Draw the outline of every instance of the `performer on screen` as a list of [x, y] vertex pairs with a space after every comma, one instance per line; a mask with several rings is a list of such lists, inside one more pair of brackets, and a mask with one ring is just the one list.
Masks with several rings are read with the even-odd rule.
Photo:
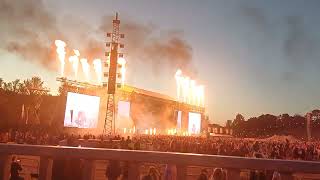
[[192, 126], [192, 133], [195, 134], [196, 134], [196, 127], [194, 123]]
[[79, 111], [78, 114], [78, 120], [77, 118], [76, 122], [78, 125], [78, 127], [85, 127], [86, 123], [86, 113], [83, 111]]

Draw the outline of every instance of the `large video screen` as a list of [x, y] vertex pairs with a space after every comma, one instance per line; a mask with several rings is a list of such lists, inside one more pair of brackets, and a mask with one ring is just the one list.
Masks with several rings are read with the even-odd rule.
[[117, 116], [116, 127], [117, 129], [130, 128], [133, 126], [133, 123], [130, 117], [130, 102], [126, 101], [118, 101], [118, 107]]
[[88, 128], [96, 128], [97, 126], [99, 113], [100, 97], [74, 93], [68, 92], [67, 96], [66, 111], [65, 109], [64, 126], [67, 127]]
[[198, 134], [200, 133], [201, 123], [201, 114], [197, 113], [195, 113], [189, 112], [189, 117], [188, 121], [189, 119], [188, 128], [188, 132], [192, 134]]
[[182, 111], [177, 111], [177, 129], [179, 129], [179, 131], [182, 127]]

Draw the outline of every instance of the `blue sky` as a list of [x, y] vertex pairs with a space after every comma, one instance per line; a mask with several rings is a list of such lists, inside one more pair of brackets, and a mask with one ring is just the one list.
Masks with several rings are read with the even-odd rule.
[[[73, 25], [66, 27], [60, 25], [60, 30], [67, 31], [70, 36], [77, 36], [76, 30], [86, 27], [98, 27], [103, 16], [119, 12], [121, 18], [136, 22], [140, 24], [153, 24], [158, 31], [153, 32], [155, 36], [163, 31], [180, 31], [182, 37], [192, 48], [192, 63], [197, 72], [194, 78], [205, 84], [206, 92], [206, 108], [212, 122], [223, 123], [229, 119], [233, 119], [237, 113], [241, 113], [247, 118], [265, 113], [279, 114], [285, 112], [291, 114], [299, 113], [303, 114], [308, 111], [319, 107], [319, 94], [320, 86], [318, 81], [320, 64], [320, 19], [320, 1], [314, 0], [303, 1], [299, 0], [270, 0], [266, 1], [232, 0], [204, 0], [200, 1], [182, 0], [164, 0], [160, 1], [152, 0], [111, 1], [101, 0], [53, 0], [44, 0], [45, 7], [59, 22], [71, 18], [76, 20], [68, 23]], [[146, 62], [128, 58], [128, 83], [140, 87], [175, 96], [175, 82], [173, 78], [175, 70], [163, 63], [156, 74], [151, 61]], [[30, 77], [34, 75], [41, 75], [53, 91], [58, 84], [54, 81], [58, 71], [54, 69], [49, 70], [36, 61], [28, 60], [3, 48], [0, 52], [0, 76], [7, 80]], [[82, 37], [74, 37], [72, 45], [74, 47], [83, 45]], [[103, 42], [107, 40], [100, 37], [99, 41]], [[0, 25], [5, 29], [6, 23]], [[0, 35], [6, 35], [3, 30]]]

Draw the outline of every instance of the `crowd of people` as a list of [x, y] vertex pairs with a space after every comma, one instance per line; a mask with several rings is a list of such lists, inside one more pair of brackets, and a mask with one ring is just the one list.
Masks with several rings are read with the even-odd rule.
[[[0, 143], [7, 143], [29, 144], [44, 145], [59, 145], [63, 142], [68, 146], [79, 146], [80, 141], [90, 141], [95, 142], [95, 147], [104, 148], [139, 150], [153, 151], [174, 152], [191, 153], [215, 155], [233, 156], [259, 158], [261, 158], [295, 160], [314, 161], [320, 161], [320, 143], [316, 141], [312, 142], [308, 142], [282, 138], [272, 140], [229, 137], [216, 137], [182, 136], [156, 135], [139, 135], [123, 137], [119, 136], [96, 136], [88, 134], [84, 135], [50, 133], [44, 129], [30, 130], [25, 129], [25, 130], [10, 129], [5, 131], [0, 131]], [[216, 169], [209, 175], [204, 168], [198, 179], [208, 179], [212, 177], [211, 179], [220, 179], [218, 178], [213, 178], [214, 174], [224, 180], [225, 175], [222, 170]], [[153, 180], [158, 178], [158, 174], [155, 168], [150, 168], [149, 172], [144, 178], [144, 180]], [[107, 169], [106, 175], [118, 172], [118, 174], [126, 174], [121, 171], [118, 171]], [[113, 168], [118, 166], [118, 162], [114, 162]], [[75, 164], [79, 164], [77, 161]]]
[[120, 149], [141, 150], [171, 152], [194, 153], [200, 154], [221, 155], [247, 157], [255, 157], [258, 153], [261, 158], [279, 159], [298, 160], [316, 161], [320, 160], [320, 142], [308, 142], [295, 140], [283, 139], [271, 140], [259, 139], [216, 137], [175, 136], [161, 135], [136, 135], [132, 137], [110, 136], [96, 136], [88, 134], [87, 135], [59, 134], [51, 134], [47, 131], [43, 130], [25, 130], [23, 131], [10, 129], [10, 130], [0, 132], [0, 142], [5, 143], [11, 142], [21, 144], [54, 145], [59, 145], [60, 142], [65, 141], [65, 145], [74, 146], [79, 146], [79, 139], [90, 139], [95, 140], [96, 144], [95, 147]]

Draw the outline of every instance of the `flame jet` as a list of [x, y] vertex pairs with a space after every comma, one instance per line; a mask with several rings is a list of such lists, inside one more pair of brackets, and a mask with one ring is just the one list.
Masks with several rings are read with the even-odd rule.
[[120, 72], [121, 76], [121, 80], [122, 86], [124, 84], [125, 80], [126, 66], [126, 60], [124, 58], [120, 58], [119, 57], [118, 62], [121, 66]]
[[74, 50], [74, 53], [75, 55], [69, 57], [69, 62], [73, 63], [72, 64], [72, 67], [74, 74], [75, 79], [77, 80], [78, 76], [78, 68], [79, 60], [80, 52], [78, 50]]
[[102, 82], [102, 64], [101, 59], [95, 59], [93, 62], [94, 69], [98, 80], [97, 80], [99, 84]]
[[64, 41], [60, 40], [55, 40], [55, 44], [57, 48], [56, 47], [56, 52], [57, 52], [60, 63], [60, 73], [61, 77], [64, 77], [64, 70], [65, 64], [65, 60], [66, 50], [65, 52], [66, 43]]
[[88, 60], [84, 58], [80, 59], [80, 61], [82, 66], [83, 72], [85, 76], [87, 82], [91, 81], [90, 80], [90, 65], [88, 64]]

